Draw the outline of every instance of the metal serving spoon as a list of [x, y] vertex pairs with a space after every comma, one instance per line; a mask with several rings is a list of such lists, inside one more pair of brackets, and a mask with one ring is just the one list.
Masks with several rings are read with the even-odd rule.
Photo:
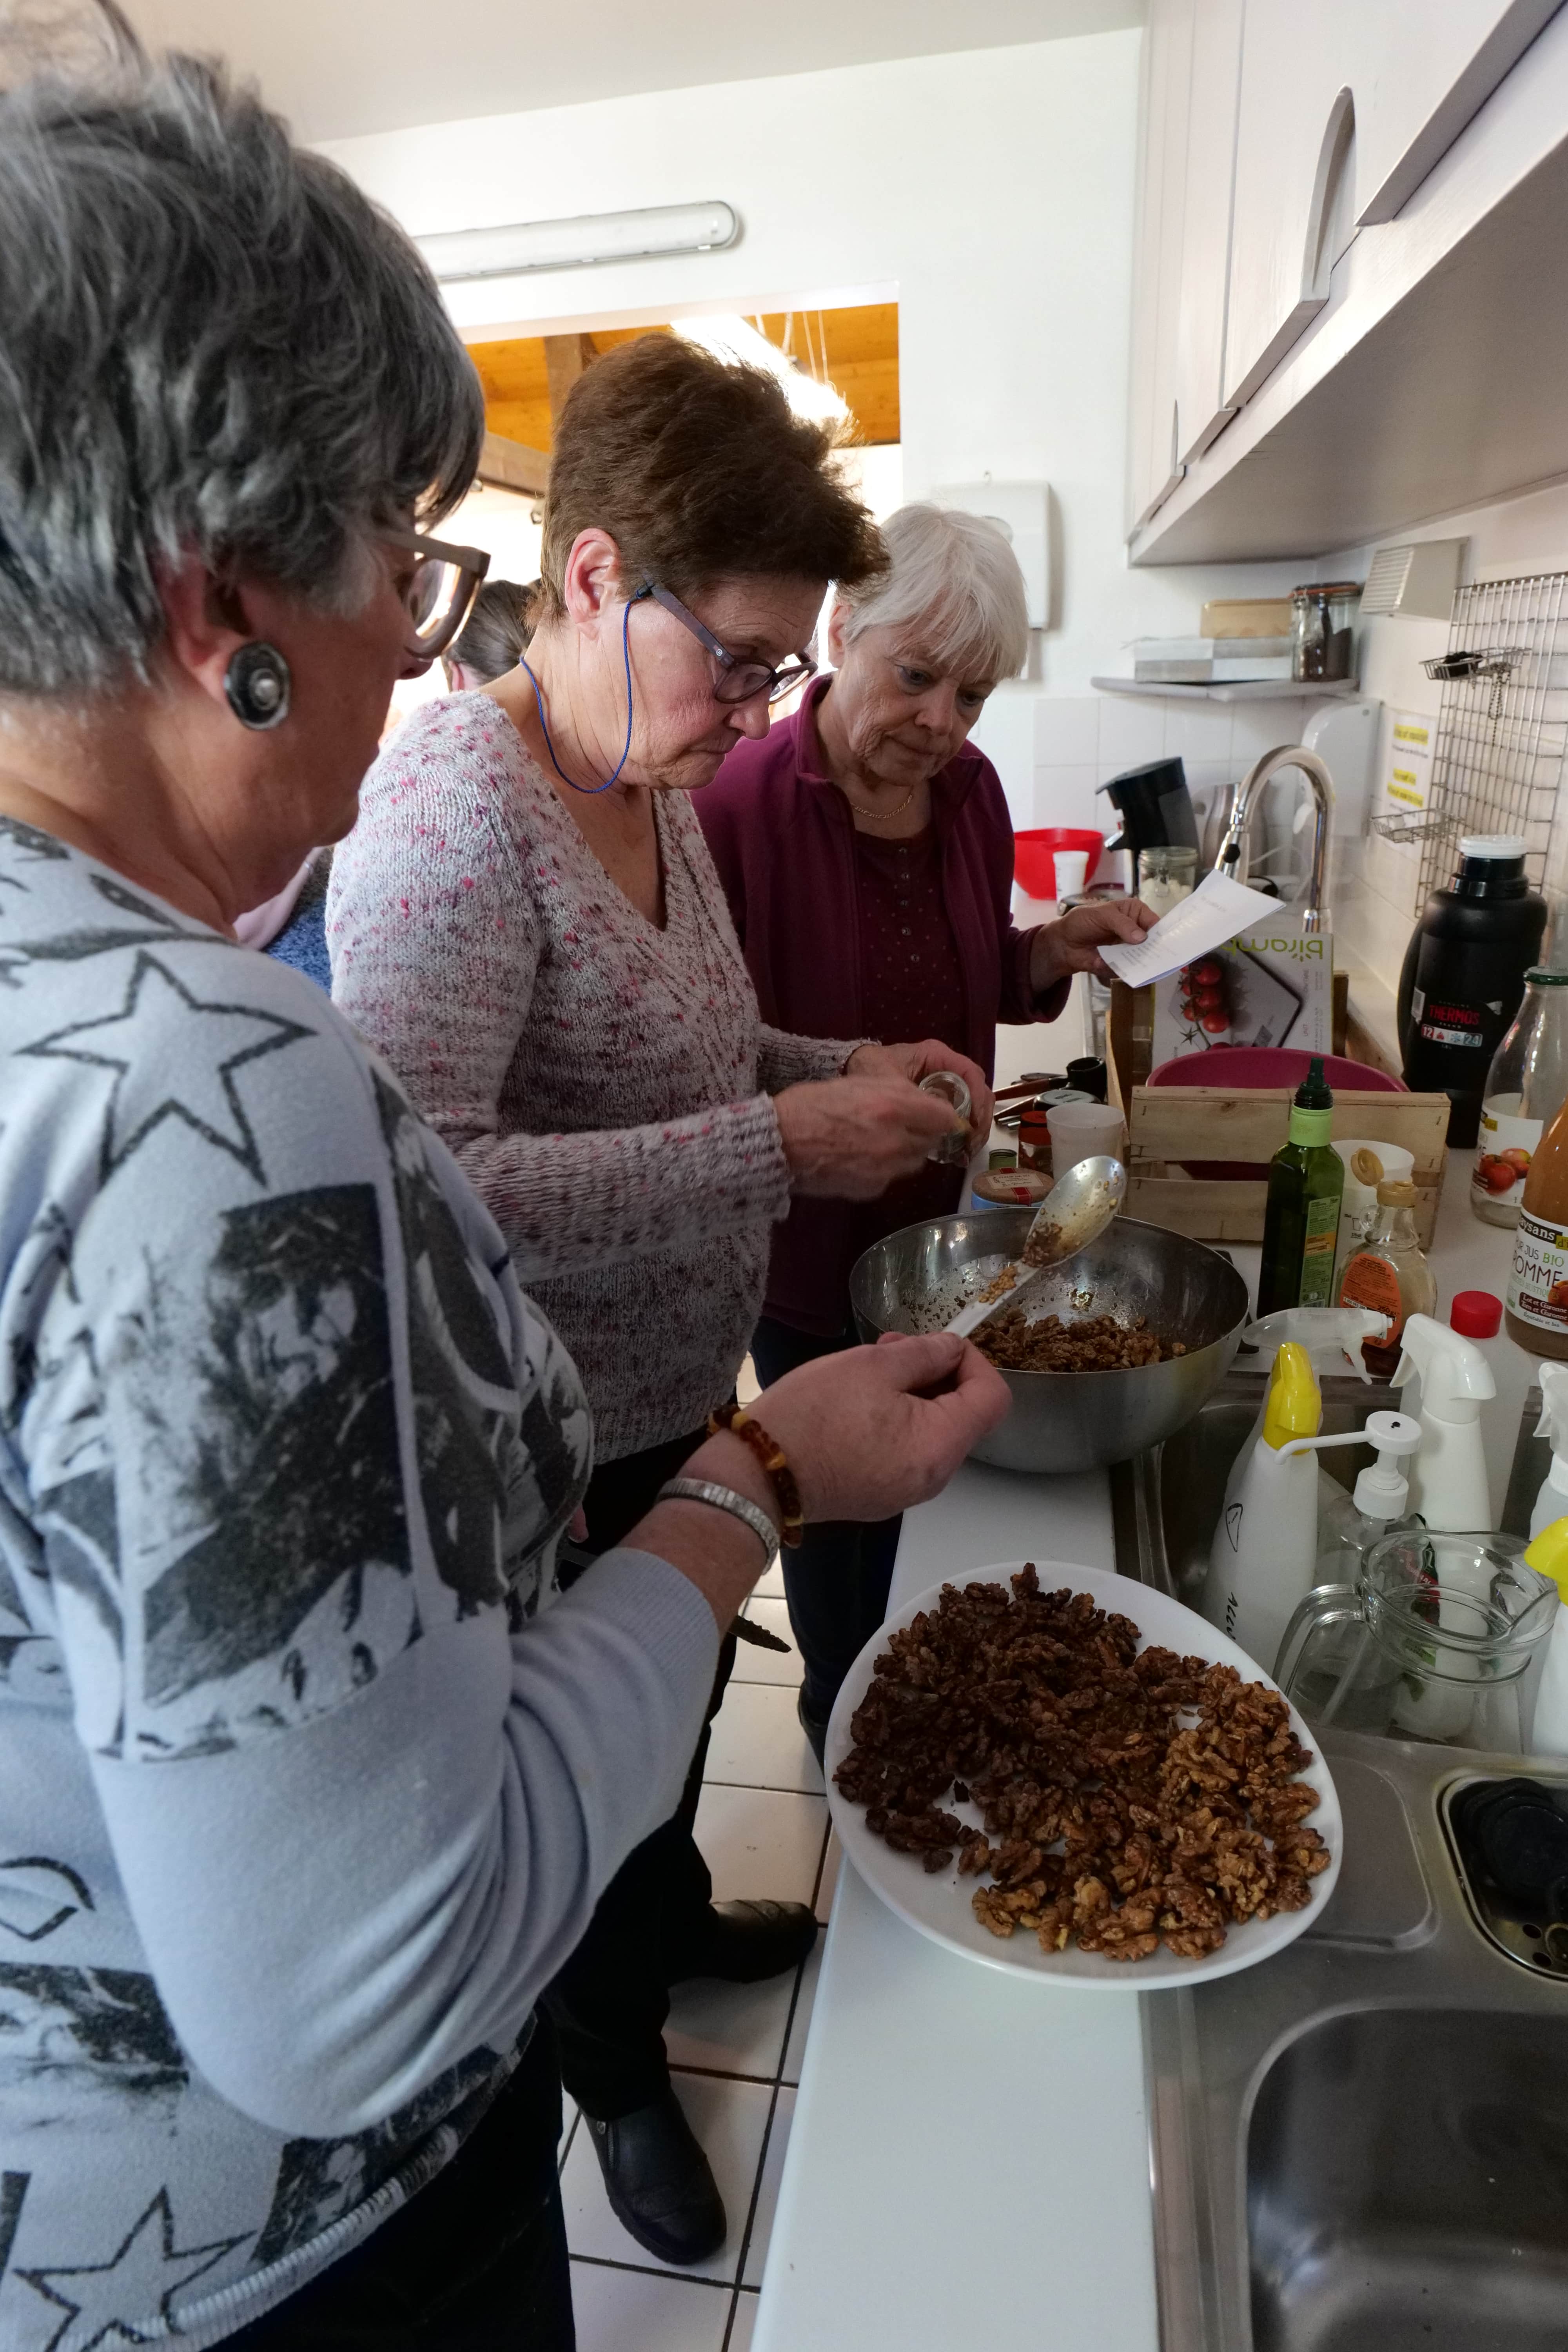
[[1100, 1155], [1079, 1161], [1058, 1180], [1033, 1218], [1016, 1271], [1017, 1276], [1009, 1289], [965, 1307], [945, 1328], [958, 1336], [968, 1337], [999, 1309], [1013, 1305], [1024, 1295], [1037, 1275], [1078, 1255], [1098, 1238], [1115, 1218], [1125, 1196], [1127, 1179], [1124, 1164], [1110, 1156]]

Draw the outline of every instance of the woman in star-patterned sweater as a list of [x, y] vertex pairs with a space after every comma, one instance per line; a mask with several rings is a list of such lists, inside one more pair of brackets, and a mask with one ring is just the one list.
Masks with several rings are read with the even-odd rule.
[[[424, 536], [471, 482], [483, 433], [478, 383], [429, 275], [401, 231], [208, 61], [145, 58], [116, 13], [37, 77], [11, 53], [18, 26], [70, 27], [59, 9], [0, 12], [0, 2346], [47, 2352], [164, 2342], [287, 2352], [353, 2345], [571, 2352], [570, 2284], [556, 2169], [560, 2080], [537, 2004], [625, 1857], [675, 1805], [726, 1626], [775, 1549], [781, 1500], [751, 1449], [726, 1432], [691, 1456], [697, 1496], [664, 1496], [565, 1594], [555, 1557], [590, 1470], [592, 1422], [577, 1371], [452, 1157], [319, 988], [235, 939], [235, 918], [280, 891], [310, 846], [347, 831], [396, 677], [426, 668], [459, 626], [483, 560]], [[999, 1381], [952, 1343], [907, 1341], [837, 1383], [802, 1381], [771, 1419], [812, 1515], [938, 1485], [994, 1412]], [[956, 1370], [960, 1387], [933, 1404], [913, 1393]]]

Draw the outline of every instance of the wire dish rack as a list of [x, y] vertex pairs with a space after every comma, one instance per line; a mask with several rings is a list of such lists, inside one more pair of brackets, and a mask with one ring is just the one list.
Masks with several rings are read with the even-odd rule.
[[1374, 818], [1374, 829], [1385, 838], [1420, 845], [1419, 902], [1450, 879], [1455, 845], [1465, 834], [1518, 834], [1526, 840], [1528, 876], [1538, 889], [1545, 884], [1558, 793], [1568, 740], [1568, 572], [1481, 583], [1456, 592], [1447, 651], [1423, 667], [1443, 685], [1427, 808]]

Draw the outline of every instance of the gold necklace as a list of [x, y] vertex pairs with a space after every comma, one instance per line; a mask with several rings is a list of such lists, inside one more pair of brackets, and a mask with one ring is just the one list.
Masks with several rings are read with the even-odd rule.
[[896, 807], [887, 812], [879, 812], [868, 809], [854, 801], [845, 789], [845, 796], [854, 813], [876, 823], [891, 822], [903, 814], [911, 804], [920, 788], [918, 782]]

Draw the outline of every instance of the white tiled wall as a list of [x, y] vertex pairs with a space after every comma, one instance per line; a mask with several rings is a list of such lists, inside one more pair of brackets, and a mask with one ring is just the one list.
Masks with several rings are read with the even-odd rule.
[[[1096, 797], [1099, 786], [1129, 769], [1171, 755], [1183, 758], [1190, 790], [1200, 805], [1216, 793], [1226, 793], [1262, 753], [1282, 742], [1297, 740], [1305, 706], [1297, 702], [1230, 704], [1095, 694], [1036, 698], [1032, 713], [1033, 792], [1027, 818], [1015, 808], [1017, 825], [1094, 825], [1108, 831], [1116, 820], [1108, 800]], [[993, 758], [1016, 748], [1016, 729], [1008, 728], [1006, 743], [983, 744]], [[1016, 781], [1009, 789], [1010, 803], [1023, 798]]]

